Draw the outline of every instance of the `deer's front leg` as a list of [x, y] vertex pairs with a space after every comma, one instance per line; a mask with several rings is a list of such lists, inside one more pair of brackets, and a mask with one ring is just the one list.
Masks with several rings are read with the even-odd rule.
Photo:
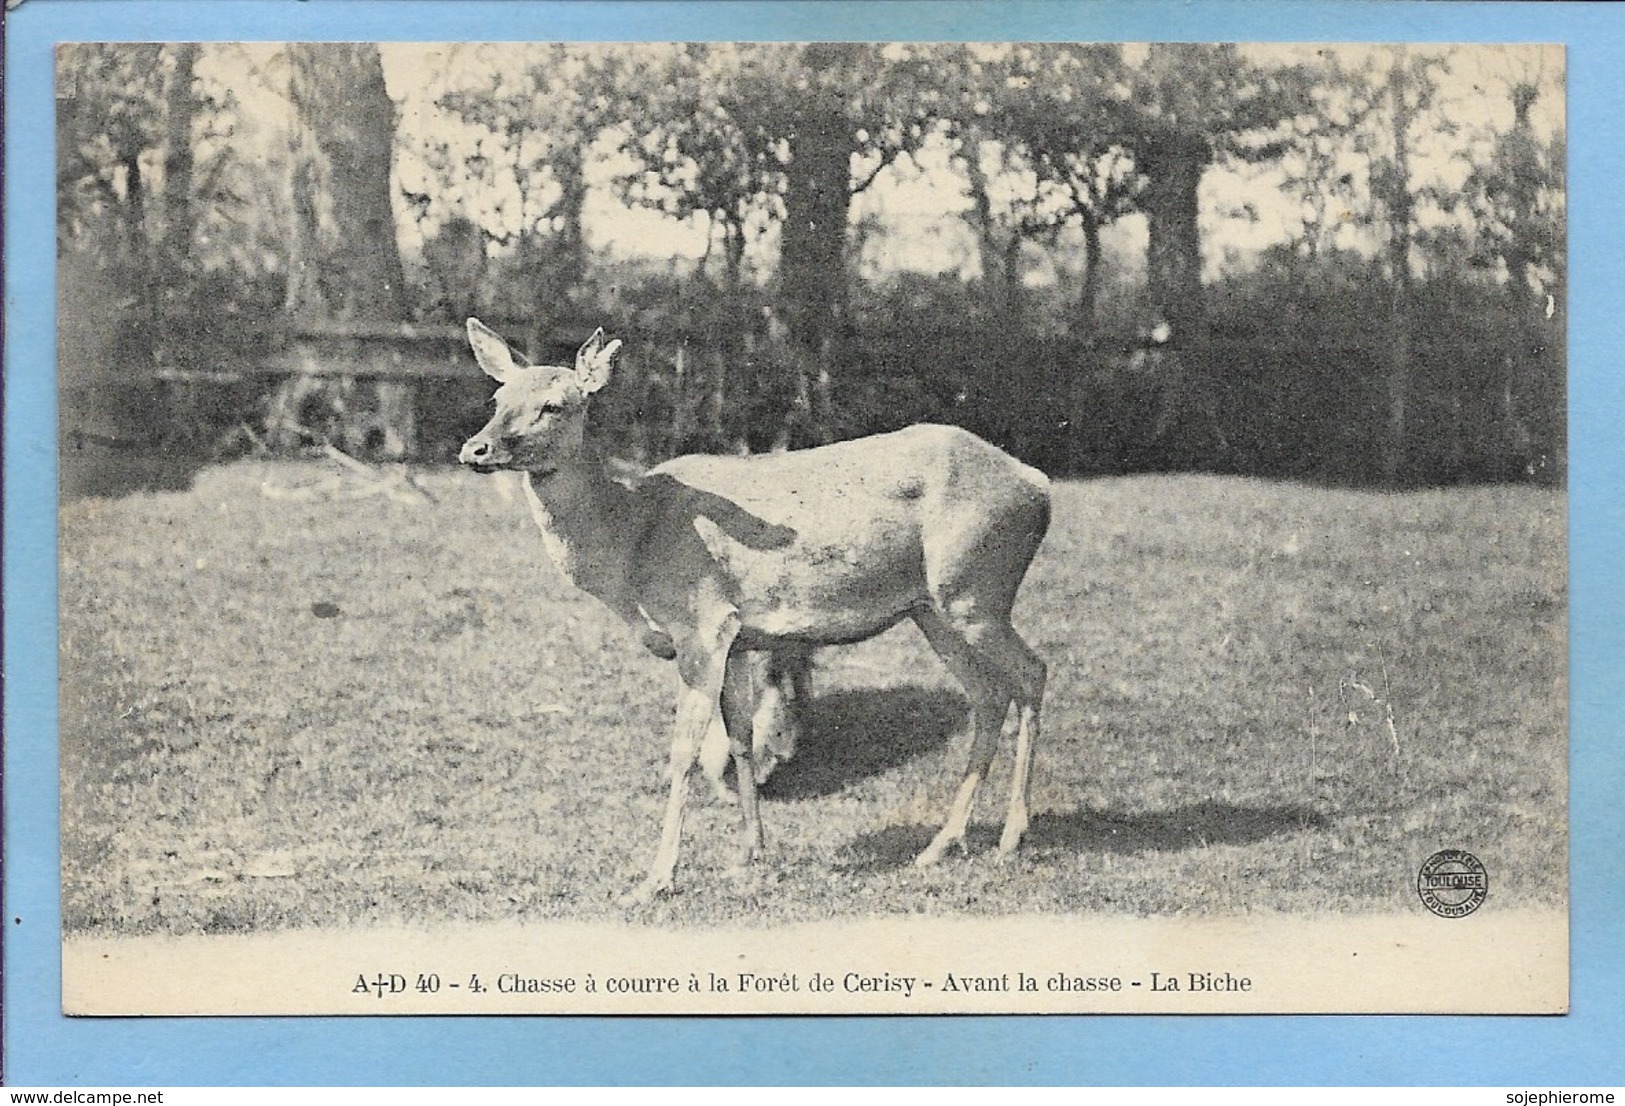
[[679, 851], [689, 775], [698, 756], [705, 733], [718, 709], [729, 653], [740, 626], [738, 614], [730, 608], [715, 618], [709, 628], [700, 630], [679, 645], [677, 659], [681, 679], [676, 722], [670, 752], [670, 788], [659, 847], [647, 878], [622, 899], [624, 905], [642, 904], [672, 890]]

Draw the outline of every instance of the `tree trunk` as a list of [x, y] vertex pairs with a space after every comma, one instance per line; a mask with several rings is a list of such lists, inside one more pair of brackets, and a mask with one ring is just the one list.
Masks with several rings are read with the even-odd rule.
[[173, 56], [173, 65], [166, 74], [163, 91], [164, 105], [163, 179], [157, 232], [150, 253], [151, 274], [150, 323], [156, 357], [165, 362], [172, 362], [177, 354], [169, 340], [172, 324], [190, 304], [192, 294], [188, 274], [194, 224], [191, 203], [194, 156], [192, 144], [192, 126], [195, 113], [192, 84], [199, 47], [195, 42], [164, 47]]
[[790, 339], [800, 354], [820, 366], [813, 374], [815, 437], [828, 437], [831, 399], [827, 359], [840, 356], [840, 332], [846, 316], [847, 292], [845, 245], [851, 200], [850, 166], [857, 139], [844, 110], [842, 71], [849, 69], [858, 46], [850, 43], [813, 43], [804, 48], [801, 61], [809, 77], [807, 89], [794, 92], [780, 260], [780, 285]]
[[1497, 466], [1499, 476], [1518, 475], [1518, 470], [1534, 462], [1534, 438], [1521, 414], [1528, 380], [1535, 378], [1544, 343], [1542, 333], [1545, 329], [1541, 301], [1530, 286], [1530, 276], [1539, 259], [1531, 234], [1538, 221], [1537, 205], [1542, 175], [1530, 113], [1539, 96], [1536, 85], [1524, 83], [1513, 87], [1514, 126], [1505, 146], [1505, 170], [1511, 180], [1511, 229], [1503, 253], [1509, 276], [1506, 286], [1507, 312], [1514, 338], [1503, 361], [1502, 400], [1499, 415], [1501, 461]]
[[148, 222], [148, 190], [150, 186], [144, 175], [141, 164], [140, 150], [130, 150], [123, 157], [125, 200], [125, 225], [129, 264], [134, 270], [144, 275], [144, 284], [140, 294], [145, 295], [150, 292], [150, 264], [152, 253], [150, 245]]
[[1143, 202], [1148, 218], [1148, 278], [1153, 306], [1171, 332], [1154, 357], [1160, 389], [1157, 414], [1150, 435], [1151, 443], [1161, 443], [1164, 458], [1179, 465], [1205, 468], [1229, 450], [1213, 392], [1215, 383], [1204, 367], [1205, 324], [1201, 278], [1198, 188], [1212, 152], [1204, 136], [1165, 132], [1136, 153], [1136, 161], [1147, 179]]
[[994, 303], [1007, 303], [1010, 295], [999, 285], [1006, 272], [1004, 243], [1000, 240], [999, 229], [992, 211], [988, 177], [982, 164], [983, 138], [978, 128], [968, 127], [963, 137], [961, 157], [964, 161], [971, 205], [970, 219], [976, 236], [981, 277], [988, 301]]
[[[586, 276], [587, 256], [584, 228], [584, 211], [588, 194], [581, 149], [572, 149], [565, 155], [555, 158], [554, 171], [558, 176], [563, 194], [559, 204], [561, 241], [565, 278], [569, 281], [571, 292], [577, 291]], [[590, 145], [591, 139], [584, 135], [581, 140], [584, 146]]]
[[743, 221], [730, 218], [724, 222], [724, 282], [725, 292], [728, 297], [737, 301], [742, 292], [744, 253], [746, 242]]
[[1080, 212], [1085, 246], [1084, 269], [1078, 307], [1078, 320], [1081, 333], [1087, 337], [1093, 337], [1095, 328], [1095, 313], [1099, 292], [1102, 256], [1101, 235], [1101, 220], [1094, 211], [1083, 208]]
[[376, 46], [363, 44], [294, 43], [287, 46], [291, 64], [290, 94], [296, 110], [292, 153], [297, 219], [294, 231], [303, 254], [291, 277], [289, 308], [296, 314], [317, 318], [393, 322], [402, 319], [402, 271], [391, 199], [391, 173], [396, 110], [387, 93]]
[[[290, 97], [296, 110], [291, 135], [291, 184], [295, 224], [292, 229], [287, 309], [302, 326], [317, 328], [332, 321], [358, 321], [395, 325], [405, 320], [404, 276], [396, 237], [391, 176], [396, 110], [387, 92], [377, 48], [368, 44], [297, 43], [286, 46], [290, 63]], [[417, 443], [411, 386], [396, 381], [378, 381], [363, 398], [354, 386], [316, 386], [340, 412], [346, 446], [353, 450], [396, 459], [410, 454]], [[310, 402], [313, 382], [290, 382], [306, 394], [282, 397], [298, 412]]]
[[1206, 141], [1199, 135], [1168, 133], [1136, 150], [1136, 163], [1147, 180], [1142, 202], [1149, 222], [1148, 277], [1153, 305], [1173, 331], [1171, 346], [1188, 349], [1198, 335], [1203, 317], [1200, 240], [1198, 222], [1198, 186], [1211, 154]]
[[174, 63], [165, 83], [165, 119], [163, 225], [160, 253], [163, 280], [172, 283], [179, 280], [189, 257], [193, 224], [190, 205], [194, 162], [191, 132], [196, 107], [191, 88], [200, 47], [195, 42], [172, 45]]
[[1413, 114], [1407, 98], [1406, 55], [1402, 47], [1398, 48], [1389, 78], [1389, 92], [1393, 108], [1393, 163], [1387, 204], [1390, 214], [1388, 250], [1391, 286], [1389, 351], [1385, 371], [1385, 393], [1387, 404], [1386, 430], [1382, 454], [1382, 475], [1385, 482], [1395, 485], [1402, 475], [1407, 447], [1407, 410], [1410, 368], [1410, 317], [1411, 282], [1409, 261], [1413, 202], [1409, 189], [1409, 130]]
[[1024, 328], [1024, 306], [1022, 276], [1022, 252], [1023, 240], [1019, 233], [1011, 232], [1003, 243], [1000, 282], [1003, 291], [1004, 325], [1018, 331]]

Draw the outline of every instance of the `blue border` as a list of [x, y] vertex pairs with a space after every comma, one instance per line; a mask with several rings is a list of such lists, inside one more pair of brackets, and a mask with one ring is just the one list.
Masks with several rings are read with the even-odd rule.
[[[1244, 1084], [1625, 1084], [1622, 950], [1625, 763], [1619, 721], [1625, 702], [1625, 588], [1612, 573], [1625, 540], [1625, 387], [1616, 314], [1625, 298], [1625, 133], [1617, 94], [1625, 85], [1625, 9], [1618, 5], [1316, 2], [882, 2], [530, 2], [526, 0], [239, 0], [31, 0], [6, 17], [4, 558], [5, 712], [5, 1077], [11, 1085], [356, 1085], [765, 1083]], [[55, 678], [52, 42], [74, 40], [295, 39], [609, 39], [614, 40], [839, 38], [1563, 42], [1569, 47], [1571, 190], [1571, 573], [1573, 789], [1573, 1012], [1565, 1018], [1249, 1018], [625, 1019], [63, 1019], [59, 1014]]]

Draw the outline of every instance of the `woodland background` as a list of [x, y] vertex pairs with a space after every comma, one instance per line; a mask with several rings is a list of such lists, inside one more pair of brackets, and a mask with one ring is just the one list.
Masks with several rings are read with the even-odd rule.
[[1193, 470], [1381, 486], [1564, 478], [1565, 194], [1562, 51], [1539, 47], [1285, 47], [812, 43], [736, 45], [81, 44], [60, 47], [57, 164], [63, 489], [69, 494], [183, 484], [200, 465], [248, 452], [296, 452], [330, 444], [366, 458], [448, 463], [490, 394], [458, 337], [465, 315], [485, 317], [539, 359], [563, 357], [599, 324], [627, 342], [620, 380], [599, 406], [599, 429], [626, 459], [648, 464], [679, 452], [797, 447], [927, 420], [960, 423], [1057, 475]]

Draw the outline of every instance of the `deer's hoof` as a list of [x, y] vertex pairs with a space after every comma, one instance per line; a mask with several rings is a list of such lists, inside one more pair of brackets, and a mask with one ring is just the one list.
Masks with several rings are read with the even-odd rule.
[[964, 855], [968, 855], [968, 848], [962, 836], [935, 840], [915, 858], [914, 865], [921, 868], [933, 866], [942, 860], [950, 848], [957, 846], [959, 851]]

